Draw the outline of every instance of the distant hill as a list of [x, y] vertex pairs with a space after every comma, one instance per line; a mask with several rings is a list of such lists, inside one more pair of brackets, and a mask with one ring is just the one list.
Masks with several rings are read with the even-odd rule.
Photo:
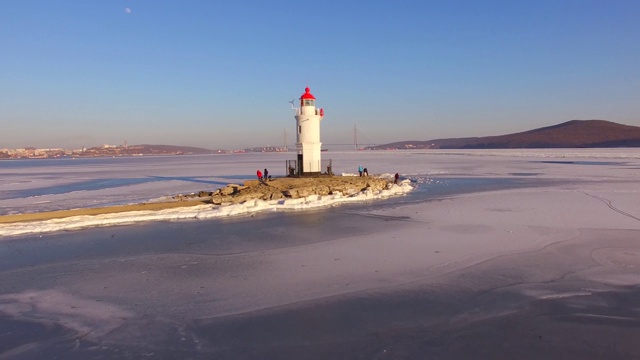
[[461, 138], [439, 139], [424, 141], [405, 141], [373, 146], [366, 148], [372, 150], [395, 149], [495, 149], [522, 148], [593, 148], [616, 147], [640, 147], [640, 127], [624, 125], [604, 120], [573, 120], [556, 125], [512, 134], [496, 136]]
[[144, 155], [184, 155], [207, 154], [217, 153], [220, 151], [216, 151], [202, 148], [184, 146], [164, 145], [158, 145], [143, 144], [139, 145], [119, 146], [111, 147], [92, 147], [79, 154], [73, 154], [79, 156], [121, 156]]
[[133, 151], [140, 150], [144, 153], [153, 153], [176, 154], [211, 154], [215, 151], [207, 149], [195, 147], [182, 146], [166, 145], [155, 145], [143, 144], [141, 145], [132, 145], [127, 148]]
[[211, 154], [223, 154], [232, 152], [227, 150], [212, 150], [201, 148], [184, 146], [164, 145], [155, 145], [141, 144], [143, 145], [115, 146], [106, 145], [78, 150], [52, 149], [37, 149], [32, 147], [21, 149], [8, 149], [0, 150], [0, 160], [21, 159], [40, 159], [70, 157], [114, 157], [131, 156], [154, 155], [188, 155]]

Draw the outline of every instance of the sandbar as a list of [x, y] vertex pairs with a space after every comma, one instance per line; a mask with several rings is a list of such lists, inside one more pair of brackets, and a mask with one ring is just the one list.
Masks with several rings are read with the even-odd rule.
[[181, 201], [157, 202], [113, 206], [92, 208], [84, 208], [65, 210], [51, 211], [31, 213], [4, 215], [0, 216], [0, 223], [12, 223], [32, 221], [48, 220], [76, 216], [109, 214], [136, 211], [156, 211], [175, 208], [210, 204], [210, 200], [202, 199], [192, 200]]

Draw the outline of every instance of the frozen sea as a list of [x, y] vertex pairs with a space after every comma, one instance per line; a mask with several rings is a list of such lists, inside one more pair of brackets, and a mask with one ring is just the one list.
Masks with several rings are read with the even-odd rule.
[[[285, 162], [296, 156], [292, 153], [250, 153], [221, 155], [144, 157], [56, 159], [1, 161], [0, 166], [0, 215], [79, 208], [108, 206], [162, 200], [177, 194], [183, 194], [220, 188], [230, 183], [241, 183], [246, 180], [255, 179], [256, 170], [268, 168], [272, 176], [282, 176], [286, 168]], [[367, 167], [370, 173], [390, 176], [396, 172], [418, 184], [423, 184], [433, 178], [489, 177], [496, 178], [549, 177], [535, 171], [536, 158], [539, 163], [585, 165], [624, 165], [626, 160], [638, 159], [640, 153], [634, 149], [562, 150], [429, 151], [393, 151], [383, 152], [353, 151], [324, 153], [325, 158], [333, 159], [335, 173], [343, 175], [356, 175], [359, 164]], [[476, 157], [489, 158], [506, 156], [513, 158], [509, 171], [493, 174], [446, 161], [457, 157]], [[444, 184], [456, 187], [453, 191], [462, 190], [468, 184], [453, 184]], [[434, 193], [449, 191], [440, 189], [433, 189]]]
[[[0, 238], [0, 359], [299, 359], [486, 359], [507, 358], [530, 359], [640, 359], [637, 337], [640, 326], [640, 149], [558, 149], [554, 150], [397, 151], [379, 152], [360, 151], [323, 153], [338, 174], [354, 175], [359, 165], [386, 176], [398, 172], [412, 189], [382, 196], [363, 196], [350, 203], [335, 199], [307, 199], [304, 206], [280, 207], [276, 204], [263, 204], [213, 217], [170, 213], [152, 219], [125, 214], [128, 220], [115, 226], [103, 221], [71, 229], [43, 224], [32, 226], [24, 233], [6, 232]], [[41, 160], [0, 162], [0, 213], [9, 214], [156, 201], [178, 194], [210, 190], [254, 178], [256, 170], [267, 168], [273, 176], [282, 175], [291, 153], [196, 156]], [[216, 211], [209, 207], [198, 212]]]
[[[176, 195], [220, 188], [230, 183], [241, 183], [246, 180], [255, 178], [256, 169], [268, 168], [273, 176], [282, 176], [286, 168], [285, 161], [295, 157], [294, 153], [262, 153], [258, 154], [240, 154], [193, 156], [57, 159], [4, 161], [0, 162], [0, 214], [9, 214], [137, 203], [157, 200]], [[446, 153], [400, 152], [340, 152], [325, 154], [334, 160], [334, 171], [338, 174], [355, 174], [359, 165], [367, 166], [371, 174], [392, 174], [399, 172], [406, 177], [419, 181], [435, 175], [465, 176], [465, 169], [453, 169], [434, 156]], [[427, 155], [431, 155], [435, 161], [425, 161]], [[622, 159], [630, 154], [620, 153]], [[540, 156], [549, 156], [541, 152]]]

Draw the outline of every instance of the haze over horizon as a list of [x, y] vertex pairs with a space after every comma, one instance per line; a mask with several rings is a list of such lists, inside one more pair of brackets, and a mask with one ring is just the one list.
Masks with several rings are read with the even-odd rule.
[[389, 143], [395, 141], [497, 135], [519, 132], [572, 120], [601, 119], [640, 127], [640, 71], [640, 21], [640, 1], [545, 1], [529, 2], [492, 1], [474, 2], [368, 1], [338, 2], [261, 1], [229, 2], [195, 1], [179, 3], [162, 0], [101, 0], [44, 2], [25, 0], [4, 3], [0, 12], [0, 147], [77, 147], [104, 144], [168, 144], [210, 148], [240, 148], [252, 146], [282, 146], [286, 129], [290, 147], [295, 141], [295, 121], [288, 101], [299, 97], [307, 84], [326, 114], [322, 124], [322, 142], [329, 144], [353, 142], [353, 126], [357, 123], [360, 143]]

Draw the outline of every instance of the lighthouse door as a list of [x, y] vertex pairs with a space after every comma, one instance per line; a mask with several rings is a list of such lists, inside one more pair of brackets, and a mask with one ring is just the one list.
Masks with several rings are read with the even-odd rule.
[[303, 154], [297, 154], [297, 159], [298, 167], [297, 165], [298, 176], [301, 176], [303, 173]]

